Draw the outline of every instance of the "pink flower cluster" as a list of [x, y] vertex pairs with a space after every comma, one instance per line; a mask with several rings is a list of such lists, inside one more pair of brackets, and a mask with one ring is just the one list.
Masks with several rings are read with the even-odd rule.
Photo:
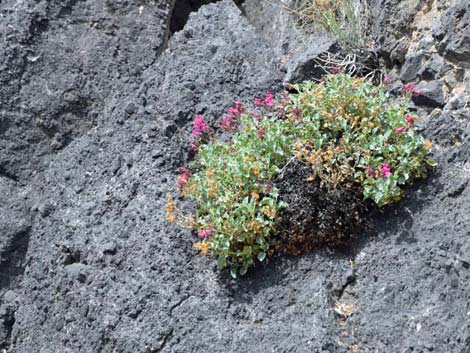
[[194, 121], [193, 124], [192, 138], [196, 139], [200, 138], [204, 133], [209, 131], [210, 129], [203, 116], [202, 115], [198, 115]]
[[408, 130], [408, 129], [414, 122], [414, 121], [413, 117], [408, 114], [407, 116], [406, 114], [406, 124], [396, 129], [395, 132], [398, 134], [400, 134]]
[[199, 237], [202, 238], [206, 238], [213, 235], [215, 233], [211, 230], [207, 229], [204, 229], [199, 232]]
[[387, 164], [389, 163], [383, 163], [381, 166], [382, 174], [383, 172], [384, 177], [389, 177], [391, 174], [391, 170], [389, 165]]
[[272, 108], [274, 105], [274, 96], [271, 92], [267, 92], [266, 97], [259, 97], [255, 98], [254, 103], [256, 106], [261, 107], [265, 107]]
[[295, 118], [299, 119], [301, 116], [302, 112], [300, 108], [299, 107], [295, 107], [294, 109], [293, 107], [292, 113], [294, 114]]
[[219, 123], [221, 127], [224, 131], [230, 131], [234, 129], [236, 127], [238, 119], [240, 118], [240, 116], [244, 111], [243, 105], [240, 101], [234, 100], [233, 103], [236, 107], [231, 107], [228, 109], [228, 113]]
[[198, 115], [194, 121], [193, 124], [193, 130], [191, 135], [193, 139], [191, 146], [193, 150], [197, 151], [202, 138], [206, 135], [211, 131], [211, 129], [207, 123], [202, 115]]
[[199, 231], [199, 237], [202, 238], [206, 238], [215, 234], [215, 231], [212, 229], [216, 229], [215, 228], [213, 224], [208, 224], [207, 227], [208, 228], [202, 229]]
[[334, 66], [330, 68], [331, 73], [335, 75], [336, 74], [340, 73], [341, 72], [341, 68], [337, 66]]
[[364, 167], [371, 178], [384, 177], [388, 177], [391, 175], [391, 171], [390, 167], [388, 163], [383, 163], [380, 165], [375, 169], [374, 169], [369, 166]]
[[407, 126], [402, 126], [400, 127], [395, 130], [396, 134], [400, 134], [406, 131], [407, 130]]
[[423, 90], [418, 90], [415, 84], [409, 83], [408, 83], [403, 86], [402, 91], [403, 94], [414, 94], [418, 95], [423, 94]]
[[384, 75], [383, 78], [383, 84], [388, 85], [390, 84], [390, 79], [388, 75]]
[[189, 182], [190, 174], [190, 170], [184, 167], [181, 167], [180, 170], [181, 174], [178, 176], [177, 181], [177, 185], [176, 185], [179, 191], [181, 192], [184, 186]]

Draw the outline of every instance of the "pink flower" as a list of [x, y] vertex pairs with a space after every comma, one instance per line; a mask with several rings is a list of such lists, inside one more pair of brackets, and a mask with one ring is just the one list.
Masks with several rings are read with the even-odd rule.
[[199, 232], [199, 237], [202, 238], [206, 238], [213, 235], [215, 233], [212, 230], [204, 229]]
[[257, 97], [256, 99], [255, 97], [254, 104], [257, 106], [264, 106], [265, 102], [263, 98], [261, 98]]
[[182, 174], [178, 176], [176, 186], [179, 191], [182, 191], [183, 187], [187, 184], [188, 184], [190, 176], [190, 170], [184, 167], [181, 167], [180, 170]]
[[260, 128], [258, 128], [257, 131], [258, 136], [261, 140], [264, 136], [264, 130]]
[[234, 100], [232, 101], [235, 106], [235, 109], [241, 112], [243, 111], [242, 103], [241, 102], [237, 100]]
[[228, 108], [228, 113], [219, 123], [221, 127], [224, 131], [229, 131], [234, 129], [236, 125], [236, 120], [238, 120], [244, 110], [244, 109], [241, 102], [239, 101], [233, 100], [233, 104], [236, 106]]
[[207, 132], [211, 129], [210, 128], [204, 119], [203, 115], [198, 115], [195, 120], [194, 119], [193, 126], [192, 137], [195, 139], [200, 138], [203, 133]]
[[341, 70], [341, 68], [337, 66], [333, 66], [332, 68], [331, 66], [331, 73], [334, 74], [338, 74]]
[[406, 118], [407, 123], [412, 124], [414, 121], [413, 117], [412, 117], [408, 114], [407, 113]]
[[273, 108], [273, 99], [274, 97], [272, 93], [271, 92], [267, 92], [266, 97], [266, 98], [265, 102], [267, 106], [271, 108], [272, 106]]
[[375, 178], [376, 176], [376, 171], [372, 168], [370, 166], [366, 166], [365, 168], [367, 172], [371, 178]]
[[400, 134], [407, 130], [407, 127], [406, 126], [402, 126], [398, 128], [394, 131], [398, 134]]
[[404, 94], [414, 94], [419, 95], [424, 93], [424, 91], [422, 90], [418, 90], [416, 89], [416, 85], [411, 83], [410, 83], [403, 85], [402, 92]]
[[239, 110], [235, 108], [232, 107], [228, 108], [228, 114], [229, 112], [228, 116], [232, 118], [237, 118], [239, 117], [241, 113], [240, 110]]
[[403, 94], [412, 93], [415, 91], [416, 87], [416, 85], [409, 83], [408, 83], [403, 86], [402, 91]]
[[230, 131], [233, 127], [232, 123], [232, 119], [229, 118], [231, 117], [225, 116], [219, 123], [221, 127], [224, 131]]
[[388, 163], [383, 163], [381, 167], [383, 174], [385, 177], [389, 177], [391, 175], [391, 171], [390, 167]]
[[388, 76], [389, 75], [384, 75], [383, 80], [383, 84], [387, 85], [390, 84], [390, 80]]
[[301, 109], [297, 107], [293, 108], [292, 112], [297, 119], [299, 119], [301, 116]]

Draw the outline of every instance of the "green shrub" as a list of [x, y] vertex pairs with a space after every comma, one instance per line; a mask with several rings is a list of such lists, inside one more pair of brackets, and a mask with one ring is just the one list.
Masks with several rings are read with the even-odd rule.
[[193, 148], [197, 150], [197, 157], [187, 169], [183, 168], [177, 185], [183, 196], [196, 201], [197, 209], [194, 215], [184, 216], [177, 208], [171, 195], [167, 206], [167, 218], [197, 230], [202, 240], [194, 246], [203, 253], [216, 256], [219, 268], [230, 267], [233, 277], [238, 272], [244, 274], [248, 268], [276, 252], [279, 239], [276, 235], [280, 220], [280, 211], [287, 206], [279, 197], [280, 192], [273, 181], [291, 161], [298, 160], [312, 171], [304, 183], [319, 182], [325, 193], [339, 188], [361, 192], [365, 199], [372, 199], [379, 207], [397, 201], [403, 196], [402, 186], [426, 174], [426, 163], [433, 164], [426, 159], [430, 146], [416, 131], [413, 125], [418, 116], [408, 114], [407, 103], [412, 90], [399, 100], [393, 101], [381, 86], [375, 86], [364, 80], [341, 73], [327, 76], [322, 83], [307, 82], [292, 86], [293, 94], [284, 94], [281, 100], [275, 101], [271, 93], [255, 100], [255, 111], [249, 111], [238, 101], [221, 122], [221, 127], [230, 135], [230, 139], [218, 138], [200, 115], [195, 121], [193, 133]]

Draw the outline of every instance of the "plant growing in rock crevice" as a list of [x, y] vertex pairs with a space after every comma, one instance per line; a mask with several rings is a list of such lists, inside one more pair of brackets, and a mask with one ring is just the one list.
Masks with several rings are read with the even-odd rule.
[[339, 45], [346, 51], [367, 48], [367, 30], [366, 19], [368, 11], [367, 2], [354, 0], [298, 0], [292, 2], [288, 9], [296, 15], [299, 25], [308, 32], [312, 29], [316, 30], [319, 27], [338, 41]]
[[[407, 106], [411, 90], [396, 102], [392, 101], [382, 86], [375, 86], [364, 80], [340, 73], [327, 76], [322, 83], [307, 82], [291, 86], [291, 94], [285, 93], [280, 100], [275, 100], [271, 93], [255, 99], [253, 111], [237, 101], [220, 123], [220, 127], [231, 137], [227, 142], [214, 136], [214, 132], [200, 115], [195, 119], [192, 145], [198, 156], [187, 168], [183, 168], [176, 184], [182, 195], [196, 201], [197, 209], [194, 215], [184, 216], [177, 208], [171, 196], [167, 207], [167, 218], [195, 229], [202, 240], [195, 245], [202, 253], [216, 255], [219, 268], [230, 267], [233, 276], [277, 253], [287, 251], [297, 253], [321, 244], [337, 244], [347, 239], [361, 222], [364, 200], [371, 199], [378, 207], [395, 202], [403, 196], [402, 186], [425, 174], [430, 145], [415, 131], [414, 122], [419, 117], [409, 114]], [[301, 209], [310, 202], [309, 213]]]

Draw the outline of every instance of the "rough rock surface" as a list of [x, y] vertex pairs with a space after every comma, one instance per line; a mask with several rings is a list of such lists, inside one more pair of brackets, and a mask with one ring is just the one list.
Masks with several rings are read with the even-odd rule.
[[[297, 36], [286, 27], [279, 40], [269, 41], [269, 33], [275, 32], [263, 18], [270, 6], [260, 5], [259, 16], [250, 15], [260, 1], [246, 0], [242, 6], [246, 19], [231, 0], [205, 5], [169, 40], [173, 1], [69, 0], [9, 0], [0, 2], [0, 300], [0, 349], [9, 353], [102, 352], [387, 352], [470, 352], [470, 218], [470, 144], [468, 48], [469, 9], [467, 0], [449, 2], [408, 0], [372, 0], [373, 32], [392, 79], [427, 85], [438, 79], [442, 89], [438, 105], [416, 102], [424, 117], [420, 124], [424, 134], [434, 142], [434, 153], [439, 165], [429, 177], [413, 186], [403, 204], [385, 209], [382, 215], [371, 217], [372, 228], [343, 250], [322, 249], [299, 257], [282, 257], [236, 281], [217, 271], [212, 260], [198, 256], [192, 248], [193, 236], [167, 224], [164, 219], [165, 194], [173, 190], [176, 169], [190, 158], [189, 125], [195, 114], [204, 114], [213, 125], [234, 97], [246, 101], [263, 91], [279, 91], [288, 64], [295, 70], [296, 56], [306, 52], [298, 49], [282, 63], [278, 61], [284, 39]], [[419, 60], [408, 59], [421, 52]]]

